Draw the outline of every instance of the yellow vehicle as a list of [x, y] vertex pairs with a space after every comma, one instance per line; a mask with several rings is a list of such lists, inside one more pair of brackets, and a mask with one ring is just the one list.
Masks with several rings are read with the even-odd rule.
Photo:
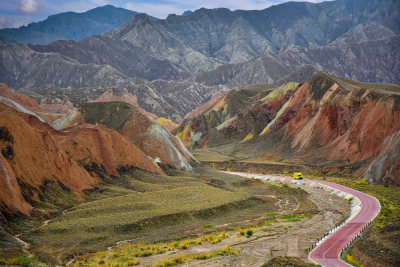
[[303, 179], [303, 178], [301, 173], [294, 173], [293, 178], [295, 179], [299, 179], [297, 180]]

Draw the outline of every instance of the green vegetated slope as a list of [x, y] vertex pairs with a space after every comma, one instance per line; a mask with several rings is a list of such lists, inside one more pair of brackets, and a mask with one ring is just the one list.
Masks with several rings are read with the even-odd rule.
[[302, 212], [308, 212], [307, 207], [313, 206], [307, 197], [307, 193], [302, 190], [286, 187], [267, 185], [239, 177], [222, 174], [209, 169], [199, 168], [195, 174], [191, 174], [175, 171], [168, 176], [156, 175], [137, 170], [126, 172], [121, 179], [115, 179], [107, 178], [107, 184], [103, 186], [97, 191], [88, 192], [86, 200], [74, 206], [49, 222], [47, 225], [30, 224], [33, 229], [25, 232], [21, 238], [32, 244], [32, 251], [41, 261], [49, 263], [57, 263], [64, 262], [68, 259], [90, 252], [101, 251], [123, 240], [130, 240], [134, 243], [141, 242], [155, 242], [180, 239], [199, 232], [208, 231], [203, 225], [218, 225], [239, 222], [262, 216], [266, 212], [274, 212], [278, 207], [274, 204], [278, 199], [263, 196], [271, 195], [288, 198], [293, 203], [299, 201], [304, 204], [298, 209]]

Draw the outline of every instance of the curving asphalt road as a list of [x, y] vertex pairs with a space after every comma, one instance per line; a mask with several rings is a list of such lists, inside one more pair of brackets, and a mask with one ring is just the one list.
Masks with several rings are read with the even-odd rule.
[[[314, 262], [323, 266], [331, 267], [352, 266], [340, 260], [340, 252], [352, 239], [358, 235], [365, 225], [366, 225], [376, 217], [380, 210], [380, 204], [377, 199], [369, 195], [341, 185], [324, 181], [304, 179], [303, 182], [312, 182], [321, 184], [352, 195], [360, 200], [361, 204], [361, 209], [357, 214], [353, 215], [351, 219], [337, 230], [331, 234], [310, 253], [309, 258]], [[283, 181], [294, 180], [290, 177], [265, 175], [257, 174], [258, 175], [236, 172], [224, 172], [226, 173], [248, 177], [255, 177], [263, 179], [280, 179]]]

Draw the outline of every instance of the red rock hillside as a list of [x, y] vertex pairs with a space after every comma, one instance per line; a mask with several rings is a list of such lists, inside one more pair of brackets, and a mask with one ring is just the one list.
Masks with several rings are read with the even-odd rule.
[[42, 108], [37, 104], [35, 100], [25, 95], [16, 93], [16, 92], [3, 83], [0, 83], [0, 96], [6, 98], [7, 98], [18, 103], [27, 109], [34, 111], [42, 111]]
[[95, 164], [109, 175], [119, 176], [118, 168], [136, 167], [148, 171], [162, 174], [163, 172], [153, 160], [148, 158], [142, 151], [117, 132], [101, 126], [92, 126], [82, 125], [65, 132], [57, 131], [33, 115], [17, 111], [10, 107], [0, 103], [0, 148], [1, 152], [0, 159], [0, 205], [2, 214], [13, 214], [19, 212], [28, 215], [32, 208], [26, 200], [32, 199], [41, 200], [45, 199], [44, 192], [48, 184], [52, 183], [79, 196], [83, 195], [84, 190], [92, 188], [102, 182], [96, 175], [92, 175], [84, 168]]
[[[386, 163], [374, 163], [371, 168], [375, 174], [373, 181], [383, 181], [384, 177], [393, 184], [399, 184], [399, 178], [395, 175], [397, 167], [392, 168], [388, 166], [397, 166], [398, 160], [396, 149], [396, 134], [400, 129], [400, 86], [387, 84], [374, 84], [362, 83], [340, 78], [326, 73], [317, 73], [309, 80], [299, 85], [295, 88], [277, 88], [262, 99], [257, 99], [240, 110], [224, 117], [213, 126], [208, 128], [200, 125], [211, 125], [207, 118], [215, 120], [216, 115], [222, 112], [214, 106], [215, 113], [210, 116], [210, 110], [181, 125], [177, 133], [183, 140], [187, 144], [195, 142], [196, 147], [210, 147], [219, 146], [218, 151], [237, 158], [255, 159], [263, 161], [278, 161], [283, 163], [304, 164], [322, 169], [326, 168], [342, 173], [350, 173], [356, 175], [364, 175], [369, 165], [375, 158], [380, 157]], [[384, 145], [385, 140], [392, 140], [390, 145]]]
[[196, 161], [191, 154], [185, 147], [180, 140], [171, 134], [153, 119], [141, 113], [132, 105], [122, 102], [96, 102], [92, 103], [87, 103], [83, 104], [64, 117], [54, 122], [53, 125], [56, 129], [64, 130], [84, 123], [97, 124], [101, 124], [111, 129], [116, 130], [126, 137], [130, 142], [140, 148], [144, 153], [157, 161], [157, 162], [169, 167], [190, 171], [192, 170], [192, 166]]

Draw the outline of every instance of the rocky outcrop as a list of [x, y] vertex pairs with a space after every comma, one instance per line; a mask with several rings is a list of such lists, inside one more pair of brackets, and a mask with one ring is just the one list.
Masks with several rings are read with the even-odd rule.
[[122, 102], [96, 102], [92, 103], [86, 103], [76, 108], [65, 117], [55, 121], [53, 125], [56, 129], [65, 130], [83, 123], [96, 124], [101, 124], [111, 129], [116, 130], [126, 137], [131, 143], [137, 146], [147, 155], [151, 157], [159, 163], [173, 168], [191, 171], [192, 167], [191, 164], [197, 163], [194, 158], [181, 142], [181, 141], [166, 130], [153, 119], [141, 113], [132, 105]]
[[6, 85], [7, 84], [1, 83], [0, 84], [0, 96], [7, 98], [21, 105], [27, 109], [29, 109], [35, 111], [41, 111], [42, 109], [37, 103], [35, 100], [25, 95], [17, 93]]
[[400, 131], [397, 131], [390, 136], [386, 137], [382, 145], [378, 155], [375, 159], [370, 165], [366, 173], [365, 178], [372, 184], [387, 184], [391, 185], [400, 186]]
[[176, 131], [177, 134], [182, 140], [187, 147], [193, 148], [215, 146], [232, 142], [237, 142], [248, 136], [258, 135], [268, 122], [272, 121], [287, 99], [292, 95], [296, 85], [295, 83], [289, 83], [279, 87], [272, 85], [255, 85], [237, 88], [231, 91], [223, 96], [206, 110], [196, 116], [187, 118]]

